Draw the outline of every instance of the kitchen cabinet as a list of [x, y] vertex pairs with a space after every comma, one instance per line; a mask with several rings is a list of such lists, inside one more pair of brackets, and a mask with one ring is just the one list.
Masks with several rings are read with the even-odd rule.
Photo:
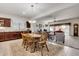
[[4, 41], [4, 32], [0, 32], [0, 41]]
[[11, 20], [10, 19], [6, 19], [5, 21], [4, 19], [4, 27], [10, 27], [11, 25]]
[[28, 33], [25, 31], [18, 31], [16, 32], [0, 32], [0, 42], [3, 41], [7, 41], [12, 40], [21, 39], [21, 34], [22, 32], [25, 33], [23, 32]]
[[11, 25], [11, 19], [9, 18], [4, 18], [0, 17], [0, 27], [10, 27]]

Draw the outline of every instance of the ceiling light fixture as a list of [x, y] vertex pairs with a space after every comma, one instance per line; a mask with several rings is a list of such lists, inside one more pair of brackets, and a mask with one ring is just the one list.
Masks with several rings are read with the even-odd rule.
[[28, 21], [31, 23], [36, 23], [36, 21], [35, 20], [31, 21], [33, 20]]
[[[32, 23], [36, 23], [36, 20], [29, 19], [29, 22]], [[29, 6], [32, 8], [33, 11], [34, 5], [33, 4]]]

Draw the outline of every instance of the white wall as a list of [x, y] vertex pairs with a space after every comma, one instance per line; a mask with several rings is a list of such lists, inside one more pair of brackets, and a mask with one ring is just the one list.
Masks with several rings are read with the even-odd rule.
[[36, 27], [36, 24], [38, 23], [31, 23], [31, 28], [32, 32], [37, 32], [38, 27]]

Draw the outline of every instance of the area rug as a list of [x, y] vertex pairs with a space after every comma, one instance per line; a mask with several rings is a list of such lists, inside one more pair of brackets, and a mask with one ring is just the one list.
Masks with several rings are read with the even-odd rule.
[[[26, 51], [25, 48], [24, 49], [21, 43], [13, 43], [11, 44], [10, 45], [11, 51], [11, 55], [14, 56], [41, 56], [41, 52], [39, 51], [35, 51], [34, 53], [30, 53], [30, 51]], [[46, 48], [43, 49], [43, 56], [54, 56], [58, 54], [63, 48], [63, 46], [62, 45], [58, 45], [49, 43], [47, 43], [49, 50], [49, 51], [48, 53]]]

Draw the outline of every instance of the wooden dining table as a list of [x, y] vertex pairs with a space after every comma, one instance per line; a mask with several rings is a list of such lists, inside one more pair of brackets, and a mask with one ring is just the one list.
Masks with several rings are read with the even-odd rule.
[[[34, 38], [40, 38], [42, 36], [40, 34], [30, 33], [29, 34], [30, 36]], [[27, 34], [22, 34], [25, 36], [27, 36]]]

